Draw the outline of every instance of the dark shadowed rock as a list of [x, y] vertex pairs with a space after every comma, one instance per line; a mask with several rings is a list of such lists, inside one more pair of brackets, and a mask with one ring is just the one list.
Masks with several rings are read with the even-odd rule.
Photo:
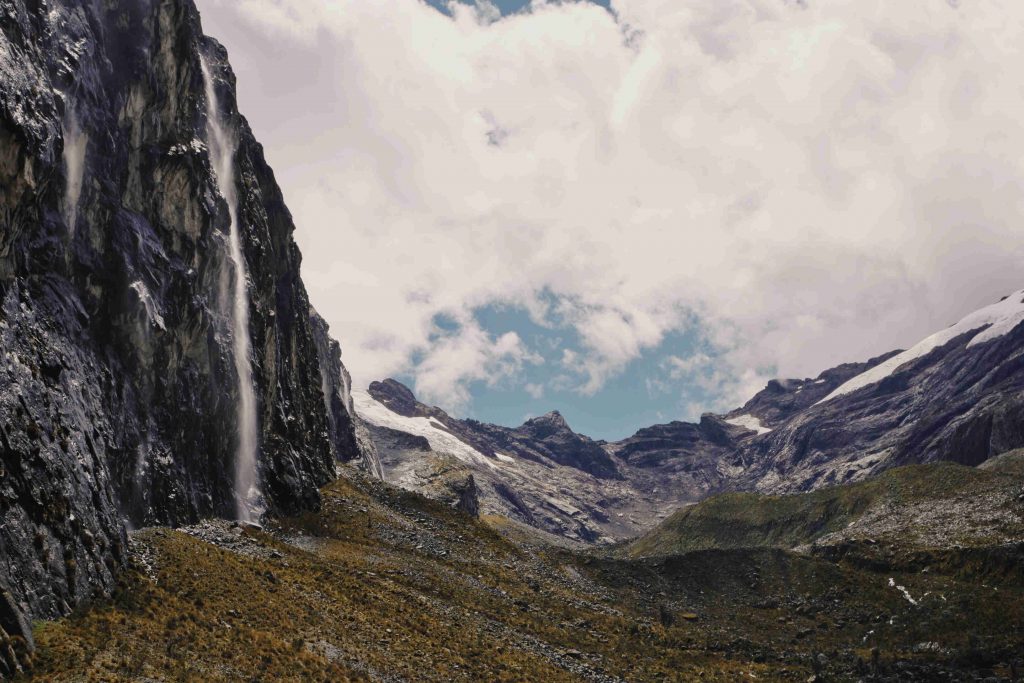
[[229, 300], [228, 207], [218, 191], [207, 145], [206, 98], [199, 54], [209, 62], [222, 118], [238, 135], [234, 161], [242, 253], [248, 269], [249, 318], [259, 437], [258, 469], [265, 505], [273, 513], [318, 508], [320, 487], [334, 476], [336, 459], [354, 455], [351, 423], [328, 411], [316, 326], [299, 273], [301, 256], [291, 236], [295, 227], [261, 148], [236, 108], [233, 76], [222, 47], [204, 35], [192, 0], [84, 2], [0, 0], [0, 350], [0, 555], [6, 562], [12, 608], [33, 619], [60, 615], [86, 599], [109, 591], [126, 557], [124, 524], [184, 524], [208, 515], [235, 515], [234, 476], [238, 390]]
[[317, 313], [311, 312], [311, 321], [321, 372], [321, 383], [329, 429], [328, 433], [337, 460], [341, 462], [354, 462], [370, 474], [379, 478], [383, 477], [376, 450], [370, 438], [360, 435], [365, 430], [353, 408], [351, 394], [351, 377], [342, 362], [340, 344], [330, 336], [328, 325]]
[[602, 447], [587, 437], [574, 433], [558, 411], [552, 411], [542, 416], [530, 419], [515, 430], [516, 434], [534, 442], [532, 446], [553, 461], [563, 465], [573, 467], [603, 478], [613, 478], [619, 476], [615, 464]]
[[395, 379], [389, 378], [382, 381], [371, 383], [368, 390], [371, 395], [395, 413], [406, 417], [423, 416], [429, 416], [431, 412], [430, 407], [418, 402], [410, 389]]

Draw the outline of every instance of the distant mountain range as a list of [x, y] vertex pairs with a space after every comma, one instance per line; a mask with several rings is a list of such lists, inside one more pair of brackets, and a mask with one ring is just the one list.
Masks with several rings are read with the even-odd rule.
[[[35, 664], [44, 680], [589, 680], [740, 680], [744, 675], [841, 681], [872, 671], [872, 680], [956, 680], [949, 672], [998, 670], [1015, 679], [1024, 614], [1020, 595], [1024, 494], [1020, 488], [1024, 440], [1024, 292], [1017, 292], [902, 352], [827, 370], [815, 379], [773, 381], [737, 411], [649, 427], [612, 444], [576, 434], [557, 411], [512, 428], [454, 418], [390, 379], [353, 394], [338, 344], [307, 299], [291, 217], [262, 149], [236, 105], [234, 76], [222, 45], [204, 35], [194, 0], [0, 1], [0, 557], [0, 678], [23, 675]], [[570, 547], [626, 540], [608, 550]]]
[[587, 542], [607, 542], [627, 538], [647, 529], [678, 508], [722, 491], [795, 492], [860, 481], [899, 465], [948, 461], [973, 466], [1024, 444], [1024, 291], [1018, 291], [903, 351], [895, 351], [862, 363], [849, 363], [824, 371], [815, 379], [773, 380], [742, 407], [723, 415], [705, 414], [698, 423], [676, 422], [648, 427], [621, 441], [603, 443], [574, 432], [557, 410], [513, 428], [454, 418], [441, 409], [420, 403], [409, 389], [393, 379], [371, 383], [368, 392], [354, 392], [355, 410], [370, 429], [386, 480], [448, 501], [469, 511], [504, 515], [556, 535]]

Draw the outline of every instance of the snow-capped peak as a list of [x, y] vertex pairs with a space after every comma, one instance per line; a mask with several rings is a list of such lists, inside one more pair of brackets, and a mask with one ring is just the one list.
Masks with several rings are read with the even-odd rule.
[[898, 368], [911, 361], [924, 356], [936, 348], [943, 346], [957, 337], [976, 330], [982, 330], [972, 338], [966, 346], [971, 347], [994, 340], [1009, 333], [1024, 321], [1024, 290], [1020, 290], [998, 302], [969, 314], [957, 323], [926, 338], [911, 348], [895, 356], [867, 371], [854, 377], [839, 387], [819, 402], [820, 404], [878, 382], [893, 374]]
[[447, 431], [442, 424], [433, 418], [419, 417], [406, 417], [393, 411], [365, 391], [353, 389], [352, 396], [356, 412], [360, 417], [371, 424], [401, 431], [426, 438], [433, 451], [450, 454], [466, 464], [479, 463], [491, 468], [496, 467], [493, 460]]

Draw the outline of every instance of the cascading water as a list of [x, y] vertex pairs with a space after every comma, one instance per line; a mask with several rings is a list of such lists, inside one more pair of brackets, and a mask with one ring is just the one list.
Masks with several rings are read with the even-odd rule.
[[351, 391], [351, 380], [349, 374], [343, 369], [341, 373], [342, 388], [343, 394], [343, 399], [347, 413], [353, 420], [356, 419]]
[[241, 521], [253, 521], [257, 517], [261, 498], [257, 470], [258, 432], [257, 410], [251, 363], [251, 342], [249, 332], [249, 308], [247, 284], [248, 277], [239, 232], [237, 197], [234, 172], [234, 158], [236, 150], [236, 139], [233, 131], [226, 127], [221, 115], [212, 75], [205, 57], [200, 55], [201, 65], [205, 87], [207, 114], [207, 142], [218, 188], [228, 207], [230, 222], [228, 253], [233, 268], [233, 284], [231, 316], [234, 360], [238, 381], [237, 429], [238, 441], [235, 463], [235, 486], [236, 514]]
[[86, 149], [88, 141], [88, 137], [81, 129], [73, 110], [69, 107], [63, 126], [63, 161], [65, 169], [66, 179], [63, 207], [64, 218], [70, 233], [74, 233], [77, 221], [78, 207], [83, 181]]

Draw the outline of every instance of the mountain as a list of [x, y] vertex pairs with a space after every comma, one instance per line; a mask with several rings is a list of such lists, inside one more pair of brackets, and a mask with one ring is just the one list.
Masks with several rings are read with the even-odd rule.
[[31, 642], [30, 620], [57, 617], [84, 601], [111, 591], [128, 555], [125, 528], [156, 524], [182, 525], [208, 516], [254, 519], [263, 511], [295, 513], [320, 506], [320, 488], [334, 477], [336, 460], [373, 459], [359, 443], [337, 345], [309, 304], [302, 282], [292, 220], [261, 147], [235, 105], [234, 80], [224, 48], [202, 33], [199, 15], [191, 0], [97, 2], [4, 0], [0, 4], [0, 439], [0, 553], [6, 568], [0, 576], [0, 629]]
[[662, 557], [709, 549], [768, 547], [836, 552], [853, 544], [897, 549], [903, 554], [927, 550], [1010, 547], [1024, 543], [1024, 450], [1015, 450], [991, 459], [976, 468], [949, 462], [897, 467], [865, 481], [822, 488], [806, 493], [772, 495], [744, 492], [721, 494], [676, 512], [656, 528], [624, 546], [618, 554], [631, 557]]
[[392, 379], [353, 393], [339, 345], [307, 299], [290, 214], [260, 145], [237, 109], [233, 76], [224, 48], [204, 34], [193, 0], [0, 0], [0, 562], [0, 677], [28, 678], [30, 664], [42, 680], [547, 680], [553, 681], [704, 680], [972, 680], [1017, 678], [1024, 621], [1021, 574], [1024, 419], [1024, 291], [976, 312], [910, 349], [828, 370], [815, 379], [777, 380], [733, 412], [649, 427], [612, 444], [579, 435], [556, 410], [511, 428], [452, 417]]
[[[744, 472], [736, 478], [735, 488], [772, 492], [807, 490], [836, 483], [861, 480], [898, 465], [947, 461], [976, 466], [992, 457], [1024, 445], [1024, 289], [966, 316], [959, 322], [928, 337], [910, 349], [878, 359], [834, 389], [828, 380], [819, 388], [796, 382], [758, 395], [739, 411], [762, 421], [770, 431], [751, 439], [743, 450]], [[779, 407], [801, 401], [802, 407], [795, 411]], [[813, 390], [810, 400], [798, 395]]]
[[[473, 477], [481, 512], [505, 516], [569, 539], [593, 542], [620, 540], [651, 528], [672, 509], [723, 491], [796, 492], [863, 480], [900, 465], [949, 461], [973, 466], [1024, 444], [1024, 294], [1023, 290], [978, 311], [905, 351], [894, 351], [862, 363], [847, 363], [825, 371], [813, 379], [773, 380], [742, 407], [723, 415], [705, 414], [698, 423], [675, 422], [643, 428], [624, 440], [606, 444], [575, 433], [557, 411], [512, 428], [453, 418], [441, 409], [420, 404], [410, 390], [394, 380], [372, 383], [368, 393], [356, 392], [356, 409], [377, 436], [386, 428], [390, 438], [377, 441], [386, 478], [403, 486], [454, 500], [433, 474], [437, 461], [450, 481], [452, 470], [460, 470], [461, 491], [467, 490], [468, 477]], [[398, 433], [418, 435], [416, 447], [401, 445]]]
[[[636, 534], [717, 484], [726, 476], [722, 463], [728, 444], [742, 437], [746, 430], [709, 416], [701, 426], [678, 426], [695, 431], [694, 443], [672, 442], [677, 458], [630, 458], [630, 451], [576, 434], [556, 410], [513, 428], [453, 418], [443, 410], [420, 403], [406, 386], [391, 379], [372, 383], [367, 392], [353, 391], [355, 410], [366, 423], [376, 445], [386, 481], [437, 497], [466, 509], [464, 494], [471, 489], [477, 500], [474, 505], [482, 515], [499, 515], [568, 539], [589, 542], [609, 542]], [[693, 443], [709, 446], [710, 452], [696, 448]], [[683, 453], [688, 447], [692, 452], [689, 461]]]

